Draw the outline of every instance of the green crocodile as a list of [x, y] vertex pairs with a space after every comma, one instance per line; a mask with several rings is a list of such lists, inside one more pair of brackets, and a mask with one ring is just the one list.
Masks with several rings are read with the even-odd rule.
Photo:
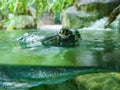
[[17, 39], [17, 41], [21, 43], [26, 43], [29, 47], [30, 45], [34, 46], [41, 45], [41, 44], [47, 46], [51, 46], [66, 47], [71, 47], [78, 46], [80, 44], [81, 36], [79, 32], [75, 29], [61, 28], [63, 29], [59, 29], [61, 30], [54, 35], [42, 38], [41, 40], [41, 37], [39, 35], [35, 35], [26, 33], [22, 36]]

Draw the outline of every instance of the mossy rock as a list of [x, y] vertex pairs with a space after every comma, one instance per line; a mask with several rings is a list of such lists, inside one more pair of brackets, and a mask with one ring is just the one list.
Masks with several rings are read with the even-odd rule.
[[110, 73], [100, 73], [98, 74], [93, 74], [81, 76], [77, 77], [76, 82], [77, 80], [77, 84], [79, 88], [79, 90], [119, 90], [120, 86], [120, 79], [119, 81], [116, 77], [115, 79], [115, 76]]
[[6, 22], [4, 27], [8, 29], [9, 31], [12, 27], [14, 29], [19, 29], [32, 28], [34, 27], [34, 20], [32, 16], [26, 15], [19, 15], [9, 14], [9, 18], [8, 22]]
[[99, 19], [104, 17], [109, 16], [109, 15], [113, 9], [119, 5], [119, 0], [76, 0], [79, 2], [76, 2], [75, 6], [70, 7], [66, 9], [66, 10], [61, 13], [61, 22], [63, 27], [72, 28], [79, 28], [88, 27], [92, 25], [92, 23]]

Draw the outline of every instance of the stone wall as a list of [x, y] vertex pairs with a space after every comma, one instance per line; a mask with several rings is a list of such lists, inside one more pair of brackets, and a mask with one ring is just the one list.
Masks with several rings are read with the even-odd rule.
[[103, 17], [109, 16], [109, 15], [113, 9], [119, 5], [120, 1], [120, 0], [77, 0], [75, 6], [70, 7], [61, 13], [61, 22], [63, 27], [72, 28], [78, 28], [87, 27], [91, 25], [94, 21]]

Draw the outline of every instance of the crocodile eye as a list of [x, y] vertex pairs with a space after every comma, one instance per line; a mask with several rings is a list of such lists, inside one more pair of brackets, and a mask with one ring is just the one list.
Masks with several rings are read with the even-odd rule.
[[69, 30], [65, 29], [61, 29], [59, 33], [63, 35], [68, 35], [69, 34]]
[[64, 30], [63, 29], [61, 33], [64, 35], [66, 35], [68, 33]]

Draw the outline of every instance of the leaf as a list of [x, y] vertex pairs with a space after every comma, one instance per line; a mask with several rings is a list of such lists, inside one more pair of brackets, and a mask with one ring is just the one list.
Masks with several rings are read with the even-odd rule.
[[14, 3], [14, 10], [13, 10], [15, 14], [17, 11], [18, 4], [16, 3]]
[[3, 24], [4, 24], [9, 21], [8, 17], [7, 19], [5, 19], [1, 21], [2, 23]]

